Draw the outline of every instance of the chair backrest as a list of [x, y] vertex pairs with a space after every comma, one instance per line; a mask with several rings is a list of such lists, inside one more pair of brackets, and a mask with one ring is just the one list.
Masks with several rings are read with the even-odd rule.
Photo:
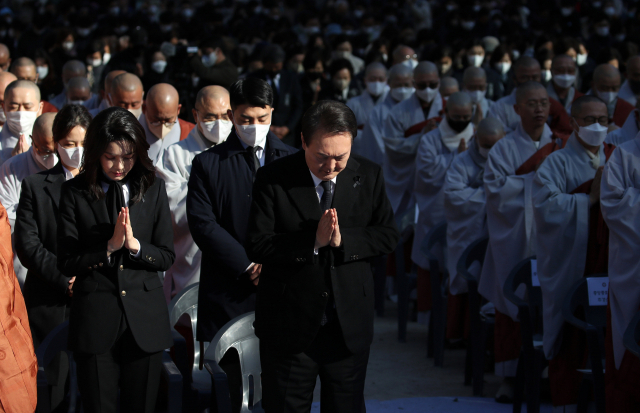
[[468, 283], [473, 282], [477, 284], [477, 277], [469, 272], [469, 268], [474, 262], [478, 262], [482, 268], [485, 257], [489, 239], [488, 237], [484, 237], [473, 242], [464, 250], [457, 263], [456, 269], [459, 275], [463, 277]]
[[[189, 317], [191, 322], [192, 332], [194, 340], [194, 363], [192, 367], [192, 377], [193, 381], [197, 381], [197, 376], [202, 376], [202, 378], [208, 380], [210, 375], [204, 369], [200, 370], [200, 361], [201, 357], [200, 350], [201, 343], [196, 340], [198, 297], [199, 287], [199, 283], [194, 283], [183, 290], [172, 299], [169, 305], [170, 326], [174, 327], [177, 324], [179, 319], [186, 313]], [[204, 342], [204, 350], [206, 350], [208, 343]]]
[[[205, 360], [211, 360], [219, 363], [228, 350], [232, 348], [237, 350], [239, 357], [242, 374], [243, 394], [242, 408], [240, 412], [257, 412], [256, 407], [260, 406], [262, 397], [261, 374], [261, 370], [259, 346], [259, 340], [254, 331], [255, 312], [250, 312], [233, 319], [220, 329], [211, 342], [205, 354]], [[253, 394], [252, 402], [250, 407], [250, 394]]]
[[[607, 321], [607, 307], [605, 302], [601, 305], [591, 305], [589, 297], [590, 293], [589, 288], [589, 279], [593, 279], [600, 278], [605, 280], [609, 275], [602, 273], [600, 274], [593, 274], [579, 280], [571, 289], [568, 293], [563, 306], [563, 316], [567, 322], [590, 334], [591, 330], [597, 337], [597, 342], [589, 343], [590, 351], [598, 354], [593, 354], [603, 360], [605, 355], [604, 351], [605, 347], [605, 337]], [[579, 319], [576, 315], [576, 311], [580, 311], [584, 316], [584, 320]]]
[[[432, 274], [446, 271], [446, 238], [447, 224], [445, 220], [432, 228], [426, 236], [421, 247], [421, 252], [428, 257], [429, 261], [431, 275]], [[435, 250], [437, 246], [439, 249]]]
[[[528, 315], [527, 319], [530, 320], [532, 329], [531, 333], [534, 335], [542, 334], [542, 296], [540, 286], [532, 286], [532, 260], [536, 260], [536, 256], [531, 256], [519, 262], [512, 270], [505, 283], [503, 291], [506, 298], [515, 305], [519, 307], [520, 312], [519, 317], [522, 324], [524, 316], [522, 312], [526, 307], [528, 310]], [[526, 288], [526, 293], [524, 299], [517, 296], [516, 292], [523, 283]]]

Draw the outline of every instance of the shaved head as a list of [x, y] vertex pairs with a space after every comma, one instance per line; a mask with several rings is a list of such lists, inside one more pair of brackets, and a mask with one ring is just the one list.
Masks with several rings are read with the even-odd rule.
[[365, 70], [365, 77], [373, 71], [379, 71], [383, 72], [386, 77], [387, 74], [387, 70], [383, 63], [377, 62], [373, 62], [368, 65]]
[[531, 81], [523, 84], [518, 87], [516, 91], [516, 101], [518, 105], [527, 101], [533, 92], [542, 90], [548, 95], [545, 88], [542, 84], [538, 82]]
[[84, 101], [88, 100], [91, 96], [91, 88], [88, 79], [85, 77], [75, 77], [70, 79], [67, 85], [67, 100], [71, 102], [75, 102]]
[[456, 92], [449, 96], [446, 107], [448, 109], [468, 107], [470, 109], [472, 109], [472, 103], [471, 99], [467, 93], [461, 92]]
[[[201, 134], [205, 136], [202, 123], [213, 122], [218, 120], [225, 121], [229, 121], [228, 112], [231, 108], [230, 103], [230, 94], [226, 88], [219, 86], [208, 86], [201, 89], [196, 96], [195, 108], [191, 110], [196, 121], [197, 127]], [[220, 141], [225, 140], [227, 136], [219, 136]]]
[[607, 108], [605, 102], [599, 98], [595, 96], [589, 95], [585, 95], [576, 99], [572, 102], [571, 111], [571, 116], [576, 117], [584, 117], [583, 112], [585, 107], [592, 105], [603, 105], [605, 116], [607, 112]]
[[17, 80], [18, 80], [16, 76], [10, 72], [0, 72], [0, 100], [3, 100], [4, 94], [5, 91], [7, 86], [11, 83]]
[[115, 78], [120, 75], [126, 73], [126, 71], [122, 70], [116, 70], [109, 72], [105, 78], [104, 83], [104, 88], [105, 94], [111, 93], [112, 88], [112, 84]]
[[440, 82], [440, 86], [439, 90], [441, 95], [446, 98], [457, 92], [461, 91], [460, 90], [458, 82], [455, 78], [451, 77], [443, 77]]
[[486, 149], [492, 148], [498, 140], [505, 136], [505, 132], [502, 123], [496, 118], [488, 117], [490, 118], [484, 118], [478, 125], [476, 129], [476, 137], [478, 145]]
[[37, 118], [34, 124], [32, 134], [32, 140], [35, 146], [37, 146], [40, 151], [43, 146], [53, 151], [55, 146], [53, 144], [53, 135], [52, 128], [56, 113], [49, 112], [41, 115]]
[[25, 57], [21, 57], [13, 61], [10, 71], [20, 80], [29, 80], [35, 82], [39, 79], [38, 78], [35, 62], [29, 58]]
[[469, 82], [473, 80], [480, 79], [482, 79], [486, 81], [486, 73], [483, 68], [479, 67], [471, 66], [466, 69], [465, 70], [463, 74], [463, 84], [467, 84]]
[[635, 93], [637, 92], [637, 88], [640, 83], [640, 56], [635, 56], [628, 59], [626, 66], [626, 77]]
[[438, 70], [436, 65], [434, 63], [427, 61], [423, 61], [418, 64], [414, 70], [414, 77], [418, 75], [427, 74], [438, 74]]
[[36, 66], [35, 62], [31, 59], [27, 57], [21, 57], [14, 60], [12, 66], [12, 73], [14, 68], [24, 67], [27, 66], [31, 66], [35, 67]]
[[601, 64], [596, 67], [593, 74], [593, 85], [592, 85], [596, 92], [602, 93], [607, 92], [618, 92], [621, 84], [621, 76], [619, 70], [615, 67], [609, 64]]
[[400, 64], [396, 64], [391, 67], [391, 68], [388, 73], [389, 78], [389, 82], [391, 82], [394, 78], [399, 77], [407, 77], [407, 76], [411, 78], [413, 77], [413, 70], [407, 66], [405, 65]]
[[[411, 47], [404, 45], [398, 45], [394, 50], [392, 55], [394, 64], [398, 64], [402, 62], [411, 58], [415, 55], [415, 51]], [[408, 55], [410, 58], [407, 58]]]
[[41, 99], [40, 91], [37, 85], [31, 81], [23, 80], [16, 80], [11, 83], [6, 87], [5, 92], [5, 101], [8, 101], [9, 94], [15, 94], [22, 93], [19, 89], [25, 89], [31, 91], [31, 92], [35, 98], [35, 102], [39, 103]]
[[558, 67], [566, 65], [574, 66], [575, 68], [575, 63], [573, 59], [569, 56], [565, 54], [559, 54], [561, 55], [556, 55], [552, 60], [551, 70], [553, 70]]
[[127, 72], [115, 76], [111, 85], [111, 90], [108, 96], [110, 96], [110, 102], [112, 106], [117, 106], [132, 111], [137, 111], [142, 108], [144, 92], [142, 83], [136, 75]]
[[4, 71], [8, 70], [11, 62], [10, 53], [10, 52], [7, 46], [1, 43], [0, 44], [0, 70]]
[[62, 75], [63, 83], [66, 84], [72, 77], [86, 76], [87, 73], [85, 64], [78, 60], [71, 60], [64, 64], [62, 71]]
[[514, 73], [514, 81], [517, 87], [527, 82], [531, 81], [536, 82], [540, 82], [541, 78], [541, 69], [540, 65], [537, 60], [531, 57], [527, 56], [522, 56], [515, 62], [513, 71]]
[[[172, 85], [165, 83], [161, 83], [153, 86], [149, 91], [145, 99], [143, 106], [143, 111], [148, 124], [160, 122], [166, 124], [177, 121], [181, 106], [179, 102], [179, 95], [177, 91]], [[158, 138], [164, 137], [164, 133], [161, 137], [156, 134]]]

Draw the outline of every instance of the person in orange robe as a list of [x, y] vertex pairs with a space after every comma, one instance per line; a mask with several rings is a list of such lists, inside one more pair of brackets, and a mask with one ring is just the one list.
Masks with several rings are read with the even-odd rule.
[[11, 230], [5, 208], [0, 203], [0, 413], [30, 413], [35, 411], [37, 400], [37, 385], [36, 378], [38, 370], [38, 365], [34, 350], [25, 304], [13, 266], [13, 252], [11, 246]]

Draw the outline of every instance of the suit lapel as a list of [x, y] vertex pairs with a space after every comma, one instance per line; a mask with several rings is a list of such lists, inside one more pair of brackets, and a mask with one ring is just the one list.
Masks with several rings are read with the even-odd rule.
[[64, 181], [65, 177], [64, 171], [60, 163], [50, 170], [45, 179], [45, 185], [44, 189], [47, 194], [52, 198], [53, 204], [57, 211], [60, 202], [61, 192], [61, 182], [59, 181]]
[[304, 157], [304, 151], [301, 151], [294, 155], [298, 158], [296, 171], [292, 171], [291, 176], [293, 179], [291, 186], [286, 189], [293, 203], [301, 213], [305, 220], [319, 220], [322, 214], [316, 190], [315, 189], [312, 178]]
[[359, 163], [354, 158], [350, 157], [344, 170], [339, 173], [336, 180], [336, 184], [332, 203], [332, 207], [336, 209], [339, 219], [348, 215], [366, 177], [358, 175], [357, 170], [359, 167]]

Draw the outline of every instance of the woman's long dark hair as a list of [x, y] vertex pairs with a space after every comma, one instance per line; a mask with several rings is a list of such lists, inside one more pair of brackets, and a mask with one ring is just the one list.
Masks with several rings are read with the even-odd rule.
[[127, 110], [119, 107], [111, 107], [99, 113], [90, 124], [84, 141], [84, 159], [82, 169], [89, 187], [90, 195], [95, 199], [101, 199], [105, 196], [100, 181], [100, 176], [102, 169], [100, 159], [110, 142], [126, 142], [131, 144], [134, 149], [136, 162], [128, 174], [128, 180], [130, 187], [132, 204], [141, 201], [147, 189], [152, 186], [155, 181], [155, 168], [148, 154], [149, 145], [146, 140], [145, 131], [134, 115]]

